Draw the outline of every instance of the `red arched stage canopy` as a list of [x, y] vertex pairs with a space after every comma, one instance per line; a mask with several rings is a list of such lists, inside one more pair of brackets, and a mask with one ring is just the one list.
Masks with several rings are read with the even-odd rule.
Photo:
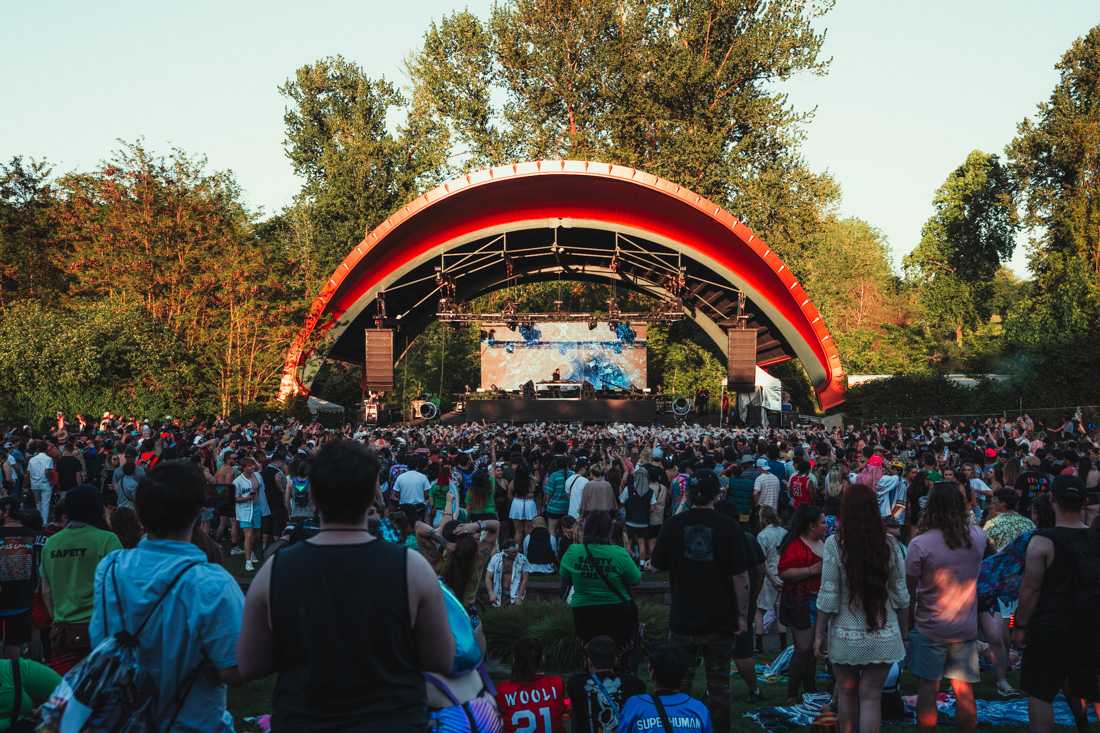
[[405, 347], [435, 319], [439, 290], [435, 276], [437, 268], [453, 274], [460, 301], [521, 282], [560, 279], [614, 282], [616, 286], [656, 295], [667, 294], [668, 273], [685, 272], [684, 311], [726, 352], [725, 328], [736, 320], [738, 290], [747, 296], [749, 325], [757, 330], [757, 363], [762, 366], [799, 358], [815, 388], [824, 409], [844, 401], [845, 378], [837, 349], [823, 319], [800, 284], [768, 245], [731, 214], [692, 191], [636, 169], [603, 163], [561, 160], [520, 163], [478, 171], [443, 184], [408, 203], [366, 236], [336, 269], [314, 301], [301, 330], [286, 354], [280, 395], [304, 394], [325, 357], [361, 363], [364, 357], [363, 328], [372, 326], [382, 298], [389, 324], [395, 324]]

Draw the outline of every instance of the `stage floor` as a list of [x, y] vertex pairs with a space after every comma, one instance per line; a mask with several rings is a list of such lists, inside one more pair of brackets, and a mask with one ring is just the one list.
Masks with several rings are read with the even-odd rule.
[[471, 400], [466, 403], [466, 418], [473, 421], [534, 422], [566, 421], [652, 423], [657, 419], [657, 406], [654, 399], [495, 399], [491, 400]]

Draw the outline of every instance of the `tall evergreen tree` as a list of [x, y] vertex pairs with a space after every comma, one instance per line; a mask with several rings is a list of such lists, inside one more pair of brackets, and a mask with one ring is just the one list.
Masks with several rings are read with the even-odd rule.
[[1057, 65], [1059, 80], [1049, 99], [1038, 106], [1036, 117], [1019, 123], [1017, 136], [1008, 147], [1008, 155], [1024, 201], [1024, 221], [1031, 231], [1031, 268], [1035, 276], [1034, 293], [1012, 309], [1006, 329], [1013, 340], [1032, 347], [1067, 342], [1097, 333], [1100, 316], [1100, 25], [1074, 42]]

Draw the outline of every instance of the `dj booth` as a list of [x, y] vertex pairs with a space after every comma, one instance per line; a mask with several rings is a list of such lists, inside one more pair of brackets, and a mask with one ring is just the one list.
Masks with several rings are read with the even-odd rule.
[[657, 419], [657, 405], [654, 399], [589, 399], [551, 398], [536, 399], [524, 398], [470, 400], [466, 405], [466, 419], [473, 420], [520, 422], [538, 422], [561, 421], [651, 423]]

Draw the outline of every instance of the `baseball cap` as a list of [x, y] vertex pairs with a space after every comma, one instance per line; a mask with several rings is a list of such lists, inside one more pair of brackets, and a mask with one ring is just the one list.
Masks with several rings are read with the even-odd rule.
[[868, 460], [868, 465], [877, 467], [883, 465], [883, 459], [881, 455], [876, 454], [871, 456]]
[[750, 454], [743, 454], [739, 461], [739, 465], [753, 464], [757, 461], [754, 456]]
[[760, 458], [756, 460], [756, 466], [759, 470], [770, 471], [770, 464], [766, 458]]
[[996, 458], [998, 454], [994, 448], [986, 448], [984, 453], [986, 458]]

